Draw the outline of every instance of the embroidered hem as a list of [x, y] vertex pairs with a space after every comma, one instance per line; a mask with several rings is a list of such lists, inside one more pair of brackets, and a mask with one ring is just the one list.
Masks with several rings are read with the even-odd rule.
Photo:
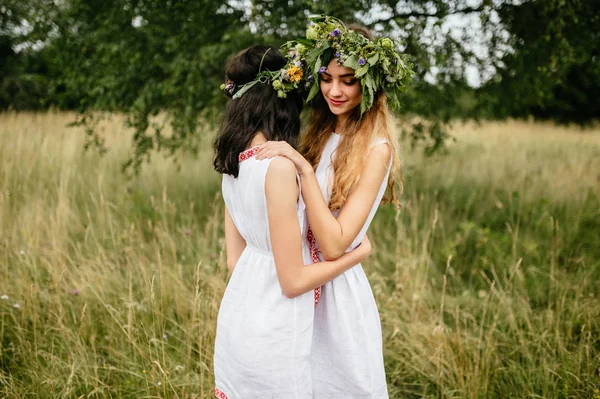
[[220, 399], [228, 399], [227, 395], [217, 387], [215, 387], [214, 392], [215, 396]]

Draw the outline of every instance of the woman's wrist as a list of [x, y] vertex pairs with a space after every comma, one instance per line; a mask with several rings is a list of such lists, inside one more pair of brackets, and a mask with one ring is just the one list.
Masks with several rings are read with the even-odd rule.
[[304, 176], [312, 174], [314, 174], [314, 170], [312, 166], [309, 162], [305, 160], [301, 165], [298, 171], [298, 172], [301, 177]]

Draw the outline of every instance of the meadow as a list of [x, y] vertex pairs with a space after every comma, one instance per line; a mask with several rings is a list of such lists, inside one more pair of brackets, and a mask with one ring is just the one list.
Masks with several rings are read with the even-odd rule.
[[[389, 398], [600, 398], [600, 127], [583, 130], [543, 123], [509, 121], [454, 124], [447, 151], [429, 157], [405, 143], [404, 158], [406, 181], [400, 212], [390, 205], [381, 206], [369, 233], [375, 249], [365, 266], [381, 313]], [[75, 117], [67, 113], [9, 113], [0, 113], [0, 398], [211, 398], [213, 389], [212, 358], [216, 315], [227, 280], [223, 243], [223, 211], [219, 177], [212, 169], [210, 144], [215, 130], [207, 125], [198, 157], [182, 156], [176, 163], [155, 154], [137, 177], [126, 178], [120, 167], [130, 154], [130, 134], [116, 115], [99, 126], [110, 150], [103, 157], [93, 151], [83, 151], [84, 135], [80, 128], [65, 127]]]

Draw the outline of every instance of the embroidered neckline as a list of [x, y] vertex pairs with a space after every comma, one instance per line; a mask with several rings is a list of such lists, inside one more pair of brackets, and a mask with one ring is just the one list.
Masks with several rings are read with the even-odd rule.
[[256, 146], [246, 150], [239, 154], [238, 158], [238, 162], [241, 162], [255, 156], [259, 149], [259, 146]]

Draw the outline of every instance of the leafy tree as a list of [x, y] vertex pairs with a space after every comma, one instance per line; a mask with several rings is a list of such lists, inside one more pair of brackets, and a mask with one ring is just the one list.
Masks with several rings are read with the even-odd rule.
[[[399, 2], [352, 1], [324, 2], [269, 0], [254, 0], [249, 10], [239, 6], [202, 1], [118, 1], [68, 0], [54, 12], [58, 35], [52, 42], [60, 56], [57, 68], [64, 71], [60, 86], [73, 97], [82, 99], [76, 107], [83, 115], [79, 122], [89, 128], [90, 143], [103, 144], [93, 132], [92, 110], [123, 111], [134, 130], [135, 155], [128, 165], [137, 168], [152, 149], [164, 150], [173, 155], [179, 149], [195, 151], [197, 147], [198, 115], [215, 105], [223, 104], [218, 87], [222, 78], [222, 68], [228, 55], [252, 43], [268, 39], [276, 44], [305, 33], [309, 15], [323, 13], [337, 16], [349, 22], [356, 19], [380, 32], [400, 31], [400, 38], [406, 45], [405, 51], [415, 57], [417, 68], [417, 79], [405, 102], [405, 112], [422, 114], [433, 121], [425, 130], [423, 123], [412, 127], [412, 137], [416, 139], [431, 137], [430, 152], [440, 147], [446, 138], [444, 123], [450, 120], [452, 105], [443, 101], [453, 101], [451, 93], [455, 87], [466, 88], [462, 66], [452, 54], [459, 51], [464, 58], [473, 57], [472, 52], [457, 40], [443, 35], [443, 21], [452, 14], [478, 12], [485, 8], [471, 9], [460, 8], [460, 2], [440, 0], [434, 2], [414, 1], [405, 5], [408, 11], [397, 11], [401, 6]], [[173, 132], [171, 136], [164, 136], [164, 125], [150, 122], [161, 111], [167, 111]], [[430, 39], [422, 40], [423, 32], [432, 30], [431, 37], [445, 37], [444, 41], [433, 46]], [[386, 18], [374, 18], [363, 11], [375, 8], [381, 8]], [[425, 77], [433, 69], [437, 69], [437, 83], [426, 82]]]
[[[428, 138], [431, 152], [444, 144], [446, 123], [456, 117], [498, 117], [534, 115], [583, 122], [598, 117], [599, 53], [599, 2], [595, 0], [481, 0], [474, 2], [459, 0], [342, 0], [334, 2], [315, 2], [307, 0], [259, 0], [220, 2], [204, 0], [4, 0], [0, 15], [0, 107], [33, 108], [52, 105], [80, 111], [78, 123], [88, 127], [89, 142], [103, 146], [93, 129], [97, 110], [125, 113], [128, 125], [133, 128], [135, 153], [127, 166], [137, 169], [154, 149], [177, 155], [179, 149], [193, 152], [197, 150], [201, 131], [198, 118], [223, 107], [224, 98], [218, 89], [227, 57], [247, 45], [266, 41], [276, 45], [304, 33], [310, 15], [323, 13], [366, 25], [377, 33], [395, 35], [415, 61], [415, 81], [405, 96], [403, 113], [420, 115], [430, 122], [416, 124], [410, 132], [415, 140]], [[467, 65], [486, 85], [476, 90], [468, 85]], [[15, 47], [28, 43], [37, 45], [16, 53]], [[166, 115], [166, 119], [153, 118], [160, 113]], [[164, 134], [169, 125], [173, 134]]]
[[15, 0], [8, 0], [0, 6], [0, 109], [11, 107], [27, 109], [36, 105], [29, 100], [31, 91], [36, 89], [35, 81], [35, 77], [28, 74], [24, 67], [24, 56], [13, 49], [22, 42], [25, 35], [23, 32], [24, 28], [21, 24], [27, 15], [28, 7], [24, 4]]
[[488, 115], [495, 117], [515, 116], [520, 117], [531, 115], [547, 119], [584, 124], [600, 118], [600, 43], [600, 3], [596, 0], [581, 0], [573, 1], [550, 0], [546, 1], [530, 1], [504, 8], [500, 15], [510, 34], [510, 45], [513, 50], [502, 58], [502, 67], [497, 75], [481, 92], [489, 100], [482, 103]]
[[[102, 142], [94, 132], [95, 111], [123, 112], [127, 118], [127, 124], [134, 129], [135, 155], [126, 166], [137, 168], [153, 149], [173, 154], [179, 149], [195, 152], [198, 144], [199, 114], [222, 99], [218, 94], [226, 59], [234, 52], [256, 41], [252, 34], [239, 23], [243, 13], [225, 4], [207, 0], [126, 0], [70, 0], [51, 6], [46, 15], [51, 15], [54, 31], [48, 41], [55, 52], [55, 67], [64, 72], [56, 83], [57, 93], [69, 93], [66, 106], [72, 106], [82, 114], [78, 122], [88, 128], [90, 142], [102, 146]], [[154, 116], [164, 111], [168, 118], [159, 122], [152, 122]], [[173, 134], [163, 134], [169, 124]], [[67, 102], [74, 98], [80, 99], [75, 105]]]

